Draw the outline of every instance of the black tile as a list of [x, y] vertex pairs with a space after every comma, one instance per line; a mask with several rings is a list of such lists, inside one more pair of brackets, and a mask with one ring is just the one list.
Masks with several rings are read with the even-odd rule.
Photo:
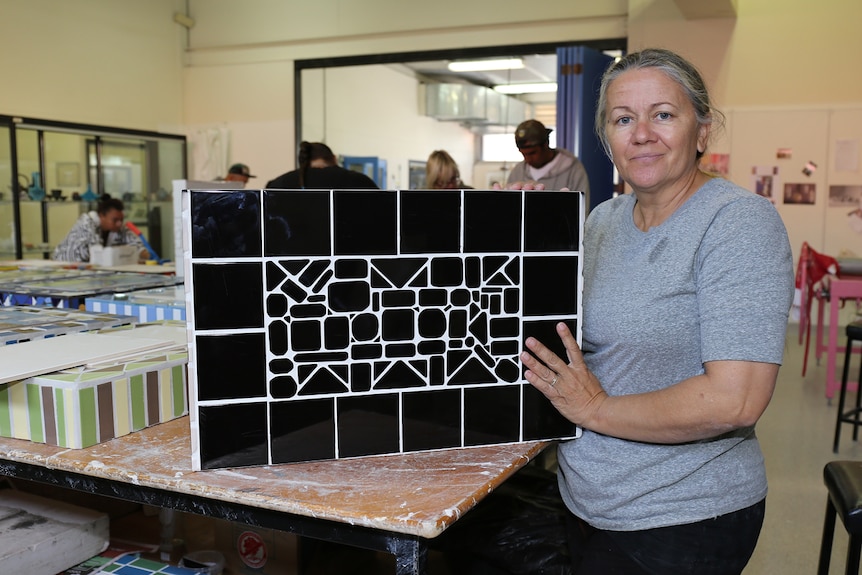
[[215, 193], [196, 191], [189, 192], [192, 223], [192, 256], [196, 258], [235, 257], [251, 257], [260, 256], [262, 242], [260, 221], [261, 217], [260, 192], [252, 190]]
[[405, 451], [415, 451], [459, 447], [461, 443], [461, 390], [454, 390], [444, 390], [424, 391], [403, 395], [403, 442]]
[[561, 315], [571, 315], [577, 313], [578, 293], [578, 267], [577, 256], [529, 256], [524, 258], [524, 273], [523, 288], [524, 316]]
[[293, 191], [264, 191], [265, 224], [265, 256], [292, 255], [327, 256], [332, 254], [330, 226], [330, 192], [317, 190]]
[[228, 405], [198, 408], [198, 417], [200, 432], [200, 446], [201, 468], [206, 469], [214, 469], [228, 467], [263, 465], [268, 464], [267, 453], [268, 433], [266, 427], [266, 403], [244, 403]]
[[280, 402], [271, 405], [271, 440], [272, 460], [274, 464], [331, 459], [335, 458], [335, 419], [334, 400], [330, 398]]
[[329, 317], [324, 320], [324, 347], [329, 350], [342, 350], [347, 348], [350, 340], [349, 321], [347, 317], [340, 316], [338, 317]]
[[194, 321], [198, 330], [264, 327], [262, 263], [248, 263], [212, 264], [193, 263]]
[[259, 333], [249, 334], [229, 334], [216, 336], [198, 335], [195, 340], [198, 399], [202, 401], [239, 398], [262, 397], [266, 395], [266, 364], [264, 334]]
[[337, 402], [337, 413], [338, 427], [337, 432], [339, 456], [350, 457], [379, 454], [399, 453], [400, 439], [398, 412], [398, 394], [380, 394], [376, 395], [355, 396], [339, 398]]
[[[556, 331], [556, 325], [561, 320], [537, 320], [523, 322], [523, 338], [521, 344], [523, 349], [526, 349], [524, 342], [527, 337], [535, 337], [558, 356], [562, 359], [566, 359], [566, 350]], [[576, 324], [575, 320], [566, 320], [565, 322], [573, 333], [576, 333]]]
[[530, 252], [579, 251], [579, 202], [580, 196], [576, 194], [562, 193], [555, 191], [532, 191], [525, 194], [524, 219], [524, 232], [525, 251]]
[[370, 305], [370, 299], [371, 293], [368, 283], [363, 281], [336, 281], [329, 284], [328, 289], [328, 296], [329, 306], [333, 311], [340, 312], [355, 312], [367, 310]]
[[491, 252], [521, 252], [522, 191], [487, 191], [469, 190], [465, 192], [464, 209], [464, 253]]
[[464, 280], [464, 263], [460, 258], [448, 257], [438, 257], [431, 260], [431, 285], [437, 287], [449, 287], [458, 286], [462, 284]]
[[461, 190], [436, 190], [432, 191], [401, 191], [401, 253], [459, 253], [461, 241]]
[[524, 441], [543, 440], [572, 436], [576, 433], [576, 426], [564, 417], [559, 412], [542, 393], [529, 384], [524, 384], [524, 404], [523, 409], [524, 431]]
[[335, 250], [335, 255], [397, 255], [397, 194], [390, 191], [355, 190], [353, 191], [335, 191], [333, 211]]
[[519, 386], [508, 385], [468, 388], [464, 389], [464, 443], [468, 446], [475, 446], [520, 441], [520, 416], [521, 410]]
[[385, 341], [389, 341], [412, 340], [414, 336], [416, 320], [414, 311], [410, 309], [391, 309], [383, 312], [382, 317], [382, 336]]
[[366, 260], [358, 259], [340, 259], [335, 262], [335, 277], [338, 279], [362, 279], [367, 277], [368, 273], [368, 263]]

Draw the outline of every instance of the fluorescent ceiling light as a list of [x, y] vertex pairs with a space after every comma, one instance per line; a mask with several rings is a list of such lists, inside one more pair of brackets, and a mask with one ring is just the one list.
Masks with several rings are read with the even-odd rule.
[[513, 58], [509, 59], [504, 59], [482, 60], [469, 61], [449, 62], [448, 67], [449, 71], [462, 72], [469, 72], [499, 70], [520, 69], [524, 68], [524, 61], [520, 58]]
[[553, 82], [546, 82], [542, 83], [522, 83], [499, 85], [494, 86], [494, 91], [504, 94], [544, 93], [557, 91], [557, 83]]

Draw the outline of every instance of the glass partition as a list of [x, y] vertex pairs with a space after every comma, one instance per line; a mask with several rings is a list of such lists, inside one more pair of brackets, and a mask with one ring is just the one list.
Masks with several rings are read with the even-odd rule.
[[9, 182], [0, 193], [0, 259], [50, 258], [53, 249], [65, 236], [81, 213], [95, 209], [99, 195], [105, 193], [123, 201], [127, 220], [136, 224], [155, 251], [164, 259], [170, 259], [174, 252], [173, 224], [172, 179], [186, 179], [186, 136], [108, 127], [35, 120], [0, 116], [0, 182]]

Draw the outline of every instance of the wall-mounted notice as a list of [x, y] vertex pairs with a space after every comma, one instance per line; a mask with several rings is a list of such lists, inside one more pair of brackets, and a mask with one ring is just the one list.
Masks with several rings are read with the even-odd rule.
[[859, 167], [859, 158], [860, 152], [858, 139], [844, 139], [835, 141], [834, 169], [838, 172], [857, 172]]

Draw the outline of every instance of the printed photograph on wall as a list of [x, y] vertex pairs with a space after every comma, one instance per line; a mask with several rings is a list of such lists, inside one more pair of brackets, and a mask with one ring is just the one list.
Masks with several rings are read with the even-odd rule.
[[855, 208], [862, 207], [862, 186], [857, 185], [853, 186], [847, 185], [831, 185], [829, 188], [829, 199], [828, 203], [829, 207]]
[[816, 185], [813, 183], [786, 183], [784, 186], [784, 196], [783, 200], [785, 204], [815, 204], [816, 194]]
[[779, 170], [777, 166], [753, 166], [751, 172], [752, 175], [751, 190], [758, 195], [765, 197], [775, 204], [774, 190], [779, 187], [779, 183], [778, 178]]

